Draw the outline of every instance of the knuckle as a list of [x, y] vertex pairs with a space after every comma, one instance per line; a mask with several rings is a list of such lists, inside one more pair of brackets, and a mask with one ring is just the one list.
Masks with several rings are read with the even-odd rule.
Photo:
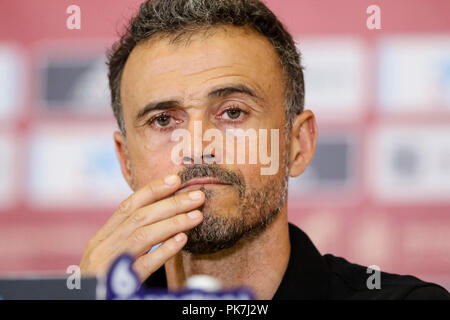
[[139, 210], [135, 212], [132, 217], [132, 222], [136, 224], [138, 224], [142, 222], [145, 218], [145, 213], [140, 210]]
[[134, 262], [133, 267], [136, 272], [138, 272], [138, 274], [147, 273], [150, 271], [150, 266], [151, 268], [150, 262], [147, 256], [143, 255], [145, 256], [143, 256]]
[[185, 214], [179, 214], [181, 215], [177, 215], [174, 220], [176, 229], [178, 229], [183, 228], [186, 224], [187, 221], [186, 216]]
[[133, 203], [132, 197], [130, 197], [125, 200], [121, 202], [118, 208], [118, 212], [121, 214], [128, 214], [132, 207], [132, 201]]
[[173, 204], [175, 208], [177, 208], [181, 206], [183, 202], [182, 199], [182, 195], [176, 195], [178, 196], [174, 196], [172, 199]]
[[142, 228], [135, 231], [135, 232], [133, 236], [133, 240], [135, 243], [139, 243], [147, 240], [148, 236], [146, 230]]
[[141, 271], [146, 269], [146, 263], [143, 258], [144, 257], [142, 257], [137, 260], [133, 262], [132, 266], [134, 271], [141, 275], [141, 273], [143, 272]]

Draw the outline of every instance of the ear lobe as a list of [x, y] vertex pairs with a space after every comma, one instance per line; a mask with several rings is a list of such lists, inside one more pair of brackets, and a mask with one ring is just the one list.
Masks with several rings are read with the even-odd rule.
[[123, 176], [127, 182], [130, 187], [131, 187], [132, 176], [131, 173], [131, 167], [125, 138], [121, 132], [117, 131], [115, 132], [114, 133], [114, 138], [116, 154], [118, 158], [121, 167], [121, 171]]
[[315, 149], [317, 137], [317, 126], [314, 115], [310, 110], [306, 110], [296, 117], [292, 126], [291, 131], [289, 173], [290, 177], [295, 177], [303, 173], [306, 168], [311, 161], [313, 157]]

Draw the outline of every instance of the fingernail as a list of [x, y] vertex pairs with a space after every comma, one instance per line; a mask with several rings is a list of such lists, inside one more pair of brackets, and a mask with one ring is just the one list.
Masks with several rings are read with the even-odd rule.
[[171, 175], [167, 177], [164, 180], [167, 185], [172, 186], [176, 184], [177, 184], [178, 180], [178, 176], [176, 175]]
[[184, 235], [180, 233], [181, 234], [177, 234], [175, 237], [175, 240], [178, 242], [182, 242], [184, 238]]
[[200, 218], [200, 212], [198, 211], [192, 211], [186, 214], [190, 217], [188, 218], [190, 218], [195, 220], [199, 218]]
[[202, 192], [197, 190], [198, 191], [193, 191], [189, 193], [189, 197], [193, 200], [196, 201], [200, 200], [202, 196]]

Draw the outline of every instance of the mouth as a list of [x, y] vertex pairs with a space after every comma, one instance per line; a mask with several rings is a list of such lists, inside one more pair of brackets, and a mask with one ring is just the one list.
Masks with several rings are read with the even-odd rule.
[[198, 189], [204, 186], [223, 186], [230, 185], [229, 183], [225, 183], [214, 178], [204, 177], [202, 178], [196, 178], [189, 180], [181, 185], [181, 186], [177, 192], [181, 191], [185, 191], [193, 189]]

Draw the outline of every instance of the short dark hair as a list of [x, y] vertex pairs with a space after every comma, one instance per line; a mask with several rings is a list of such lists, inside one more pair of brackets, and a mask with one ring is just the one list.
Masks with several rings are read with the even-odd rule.
[[287, 121], [286, 126], [290, 127], [295, 116], [303, 111], [304, 103], [304, 83], [303, 72], [300, 59], [300, 53], [297, 49], [292, 37], [275, 15], [260, 0], [148, 0], [140, 5], [137, 15], [132, 18], [125, 32], [117, 42], [113, 45], [108, 54], [108, 74], [112, 108], [121, 132], [125, 135], [125, 127], [121, 102], [120, 87], [121, 78], [125, 64], [133, 48], [140, 42], [148, 39], [156, 34], [160, 35], [177, 36], [186, 32], [195, 32], [206, 28], [229, 25], [250, 28], [267, 38], [274, 48], [279, 57], [279, 61], [285, 78], [285, 112]]

